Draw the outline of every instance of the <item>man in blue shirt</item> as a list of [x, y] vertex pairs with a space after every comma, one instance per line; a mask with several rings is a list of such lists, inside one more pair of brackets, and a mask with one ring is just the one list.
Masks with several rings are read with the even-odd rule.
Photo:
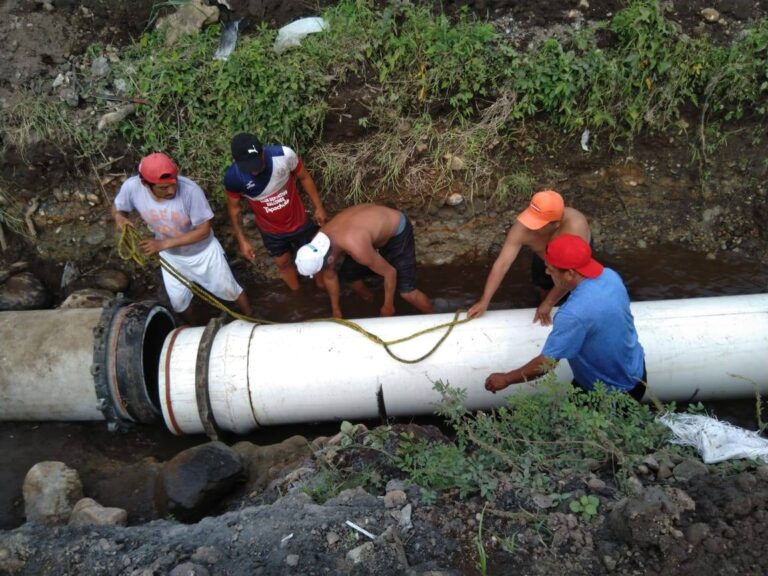
[[556, 362], [563, 358], [567, 359], [574, 375], [573, 385], [588, 391], [592, 390], [596, 381], [602, 382], [610, 389], [626, 392], [639, 401], [645, 392], [646, 375], [643, 349], [639, 342], [629, 304], [629, 297], [621, 278], [617, 273], [594, 260], [588, 243], [578, 236], [563, 233], [549, 243], [545, 254], [546, 270], [558, 287], [571, 293], [554, 318], [553, 329], [546, 341], [541, 354], [521, 367], [506, 373], [493, 373], [486, 379], [485, 388], [492, 392], [539, 377], [549, 371]]

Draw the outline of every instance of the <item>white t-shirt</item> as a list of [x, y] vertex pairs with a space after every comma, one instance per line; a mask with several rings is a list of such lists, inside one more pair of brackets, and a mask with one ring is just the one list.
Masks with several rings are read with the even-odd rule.
[[[154, 233], [156, 239], [175, 238], [189, 231], [193, 228], [213, 218], [213, 213], [202, 189], [191, 179], [181, 176], [177, 177], [176, 196], [171, 199], [159, 201], [152, 195], [148, 187], [142, 183], [140, 177], [136, 175], [129, 178], [124, 182], [114, 202], [116, 209], [122, 212], [137, 211]], [[169, 249], [167, 252], [179, 256], [188, 256], [200, 253], [209, 245], [213, 237], [212, 230], [208, 237], [192, 244]]]

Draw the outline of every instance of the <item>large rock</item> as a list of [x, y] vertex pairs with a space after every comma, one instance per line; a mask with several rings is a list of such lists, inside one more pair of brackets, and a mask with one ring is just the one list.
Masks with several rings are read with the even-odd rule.
[[23, 272], [10, 277], [0, 288], [0, 310], [22, 310], [45, 309], [49, 307], [51, 302], [51, 295], [43, 283], [30, 272]]
[[30, 522], [37, 522], [51, 525], [67, 523], [75, 503], [83, 498], [82, 486], [78, 473], [61, 462], [51, 461], [37, 463], [28, 472], [23, 483], [23, 494], [26, 519]]
[[278, 444], [266, 446], [259, 446], [247, 441], [240, 442], [231, 447], [242, 457], [248, 476], [248, 489], [257, 492], [265, 489], [271, 481], [277, 478], [283, 472], [312, 455], [312, 450], [306, 438], [298, 435], [289, 438]]
[[111, 291], [116, 293], [125, 291], [128, 287], [130, 282], [130, 278], [125, 272], [115, 269], [103, 269], [94, 276], [94, 282], [99, 288]]
[[695, 459], [686, 459], [674, 467], [673, 472], [675, 479], [681, 482], [689, 482], [695, 477], [708, 474], [708, 467], [700, 461]]
[[193, 0], [189, 2], [181, 5], [176, 12], [165, 17], [159, 19], [157, 25], [158, 29], [165, 29], [166, 36], [165, 41], [167, 46], [173, 45], [181, 35], [196, 34], [205, 26], [214, 23], [219, 19], [219, 9], [215, 6], [206, 5], [202, 0]]
[[220, 442], [212, 442], [185, 450], [163, 465], [157, 488], [157, 504], [161, 514], [170, 514], [181, 521], [193, 521], [204, 517], [219, 500], [245, 479], [242, 461], [237, 452]]
[[114, 298], [114, 294], [108, 290], [92, 288], [87, 288], [75, 291], [70, 294], [58, 308], [65, 309], [101, 308]]
[[123, 509], [103, 506], [91, 498], [83, 498], [76, 503], [69, 518], [69, 525], [74, 526], [108, 526], [125, 525], [127, 521], [127, 512]]

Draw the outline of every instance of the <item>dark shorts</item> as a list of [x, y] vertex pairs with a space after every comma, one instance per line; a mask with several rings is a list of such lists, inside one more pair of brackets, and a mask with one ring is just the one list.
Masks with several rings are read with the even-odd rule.
[[277, 257], [289, 252], [295, 253], [300, 247], [310, 242], [314, 237], [319, 229], [319, 227], [312, 219], [308, 219], [306, 223], [296, 231], [285, 234], [272, 234], [261, 232], [263, 243], [269, 255], [273, 257]]
[[[398, 293], [407, 293], [416, 289], [416, 271], [415, 244], [412, 224], [405, 216], [405, 226], [402, 232], [394, 236], [382, 247], [378, 249], [379, 254], [391, 265], [396, 269], [397, 273], [396, 289]], [[378, 275], [367, 267], [358, 263], [347, 254], [339, 269], [338, 274], [341, 281], [349, 283]]]
[[[537, 287], [547, 291], [551, 290], [554, 286], [552, 279], [546, 272], [546, 268], [544, 260], [535, 253], [532, 255], [531, 270], [531, 275], [532, 283]], [[590, 238], [590, 248], [593, 248], [593, 240]]]
[[[631, 389], [625, 392], [638, 402], [641, 402], [647, 389], [646, 385], [647, 379], [647, 371], [645, 361], [643, 363], [643, 374], [637, 384]], [[574, 379], [571, 383], [572, 386], [580, 390], [586, 390], [586, 387], [582, 386]]]

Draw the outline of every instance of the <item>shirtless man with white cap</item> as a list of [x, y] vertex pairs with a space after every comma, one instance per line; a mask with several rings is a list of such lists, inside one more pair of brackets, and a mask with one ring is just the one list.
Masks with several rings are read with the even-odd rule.
[[[322, 271], [326, 288], [330, 298], [333, 316], [342, 317], [340, 302], [340, 280], [350, 282], [355, 290], [362, 295], [370, 294], [363, 283], [363, 278], [376, 274], [384, 279], [384, 302], [380, 310], [381, 316], [391, 316], [395, 313], [394, 296], [396, 291], [408, 302], [422, 313], [431, 313], [433, 309], [431, 300], [422, 292], [416, 288], [416, 267], [413, 228], [407, 217], [400, 211], [383, 206], [364, 204], [345, 209], [323, 226], [310, 243], [303, 246], [297, 252], [295, 263], [300, 274], [310, 277]], [[344, 254], [347, 254], [337, 273], [336, 265]]]

